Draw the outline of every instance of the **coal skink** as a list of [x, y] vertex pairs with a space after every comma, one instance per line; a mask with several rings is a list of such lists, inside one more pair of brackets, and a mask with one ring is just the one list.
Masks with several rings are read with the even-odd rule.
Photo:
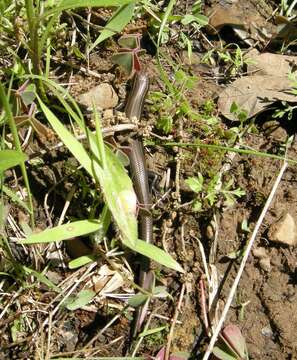
[[[142, 142], [140, 140], [130, 139], [130, 153], [129, 151], [130, 166], [132, 178], [139, 204], [139, 238], [151, 244], [153, 237], [153, 223], [152, 216], [150, 212], [152, 201], [148, 180], [148, 175], [145, 163], [145, 160]], [[145, 97], [149, 88], [149, 80], [146, 74], [142, 72], [137, 72], [134, 78], [133, 86], [128, 98], [125, 110], [126, 116], [130, 119], [135, 118], [139, 120], [142, 113]], [[139, 285], [146, 290], [151, 290], [153, 279], [153, 274], [150, 270], [150, 262], [148, 258], [144, 257], [141, 262], [140, 266]], [[138, 308], [134, 320], [134, 328], [132, 332], [132, 336], [135, 337], [140, 330], [145, 317], [148, 303], [146, 305]]]
[[145, 72], [140, 71], [136, 73], [134, 78], [133, 85], [126, 103], [125, 112], [126, 116], [130, 119], [135, 118], [139, 120], [141, 116], [146, 95], [148, 91], [149, 87], [149, 79]]
[[[148, 175], [145, 163], [145, 160], [142, 142], [140, 140], [130, 139], [130, 150], [129, 154], [132, 179], [139, 204], [140, 212], [139, 211], [140, 219], [140, 238], [147, 242], [152, 242], [152, 218], [150, 213], [150, 209], [152, 200], [148, 182]], [[143, 72], [136, 72], [134, 79], [133, 86], [128, 98], [125, 110], [126, 116], [130, 119], [135, 118], [140, 119], [142, 112], [144, 101], [149, 88], [149, 80], [147, 75]]]

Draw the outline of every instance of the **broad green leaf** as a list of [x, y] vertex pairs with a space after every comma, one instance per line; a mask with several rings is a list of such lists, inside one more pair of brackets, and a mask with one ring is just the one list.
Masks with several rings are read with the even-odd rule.
[[149, 296], [145, 294], [139, 293], [135, 295], [128, 300], [128, 304], [133, 307], [135, 308], [138, 307], [143, 304], [147, 301]]
[[196, 21], [196, 17], [194, 15], [190, 14], [185, 14], [181, 21], [181, 22], [183, 25], [187, 25], [191, 23]]
[[131, 19], [133, 15], [135, 4], [133, 1], [132, 3], [126, 4], [122, 6], [116, 11], [108, 22], [105, 28], [101, 33], [92, 46], [90, 47], [89, 52], [93, 50], [96, 46], [108, 38], [119, 32], [123, 30], [126, 25], [128, 24]]
[[118, 43], [122, 48], [135, 49], [140, 47], [140, 35], [138, 34], [133, 34], [129, 35], [125, 35], [121, 37], [118, 41]]
[[203, 178], [201, 174], [200, 173], [198, 177], [191, 177], [185, 180], [185, 183], [189, 186], [191, 190], [197, 193], [198, 193], [202, 190], [203, 186]]
[[69, 310], [75, 310], [80, 308], [88, 304], [96, 295], [96, 293], [92, 290], [81, 290], [77, 295], [72, 301], [68, 302], [67, 303], [66, 308]]
[[35, 84], [29, 84], [26, 88], [20, 95], [24, 104], [27, 106], [29, 105], [35, 100], [36, 96], [36, 89]]
[[225, 341], [227, 346], [231, 348], [240, 358], [245, 359], [247, 358], [247, 349], [245, 339], [243, 336], [239, 327], [233, 324], [228, 324], [223, 330], [221, 334], [222, 336], [223, 341]]
[[196, 21], [199, 25], [204, 26], [206, 26], [209, 22], [209, 21], [208, 17], [205, 16], [200, 14], [196, 14], [195, 17], [196, 17]]
[[68, 9], [73, 9], [83, 7], [117, 7], [125, 5], [136, 1], [130, 0], [62, 0], [56, 6], [49, 10], [44, 13], [42, 17], [46, 17], [50, 15], [56, 14]]
[[115, 54], [112, 57], [112, 62], [122, 67], [127, 73], [127, 74], [131, 74], [133, 69], [133, 64], [134, 58], [132, 52], [123, 52]]
[[236, 113], [239, 109], [238, 104], [237, 106], [236, 102], [233, 101], [230, 108], [230, 113]]
[[47, 229], [39, 233], [35, 233], [31, 235], [25, 239], [20, 242], [23, 244], [28, 244], [45, 243], [66, 240], [76, 237], [82, 236], [99, 230], [102, 225], [100, 221], [96, 220], [82, 220], [70, 223], [61, 225], [53, 228]]
[[194, 200], [193, 206], [193, 210], [197, 212], [201, 211], [202, 207], [202, 203], [200, 201], [196, 200], [195, 202]]
[[0, 173], [10, 168], [20, 164], [27, 160], [28, 158], [25, 154], [14, 150], [1, 150], [0, 153]]
[[215, 346], [212, 353], [216, 356], [216, 358], [220, 359], [221, 360], [237, 360], [237, 357], [235, 357], [231, 355], [227, 352], [223, 350], [216, 346]]
[[171, 257], [171, 255], [155, 246], [142, 240], [138, 239], [133, 249], [130, 244], [126, 242], [123, 243], [128, 247], [141, 254], [148, 257], [162, 265], [183, 273], [184, 271], [180, 265]]
[[104, 145], [102, 134], [98, 117], [95, 111], [96, 127], [96, 137], [91, 131], [87, 130], [87, 132], [91, 150], [95, 158], [99, 159], [103, 159], [102, 164], [104, 167], [100, 167], [97, 162], [93, 162], [95, 175], [99, 182], [107, 204], [110, 211], [121, 232], [122, 237], [122, 241], [129, 242], [130, 246], [134, 247], [138, 237], [136, 213], [136, 196], [132, 182], [118, 157], [109, 147]]
[[80, 256], [80, 257], [73, 260], [69, 262], [68, 266], [70, 269], [74, 269], [85, 265], [91, 262], [93, 262], [95, 261], [95, 257], [91, 255], [83, 255], [85, 256]]
[[133, 250], [137, 240], [138, 235], [136, 213], [136, 197], [131, 180], [127, 174], [123, 166], [114, 153], [107, 147], [105, 147], [107, 164], [107, 168], [103, 171], [98, 171], [97, 174], [106, 202], [121, 232], [123, 242], [129, 243]]
[[154, 297], [163, 298], [169, 297], [172, 298], [170, 294], [167, 291], [165, 286], [156, 286], [153, 290], [153, 295]]

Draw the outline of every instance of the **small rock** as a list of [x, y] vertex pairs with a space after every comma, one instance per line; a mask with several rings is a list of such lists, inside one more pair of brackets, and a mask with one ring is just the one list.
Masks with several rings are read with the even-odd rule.
[[271, 266], [270, 259], [269, 257], [265, 257], [265, 258], [260, 259], [259, 264], [262, 270], [267, 271], [265, 272], [270, 272], [271, 270]]
[[253, 255], [257, 258], [259, 258], [259, 265], [261, 269], [267, 272], [270, 272], [271, 270], [271, 265], [270, 258], [266, 252], [266, 249], [263, 247], [258, 247], [253, 250]]
[[54, 271], [48, 270], [50, 271], [47, 271], [46, 275], [49, 280], [54, 284], [56, 285], [60, 283], [63, 279], [63, 278], [60, 274], [60, 273]]
[[113, 111], [112, 109], [108, 109], [104, 111], [103, 115], [103, 119], [108, 120], [113, 119]]
[[209, 224], [208, 226], [207, 224], [206, 231], [206, 236], [209, 240], [213, 240], [215, 237], [215, 232], [213, 226]]
[[261, 259], [266, 258], [269, 256], [266, 253], [266, 249], [263, 247], [258, 247], [254, 249], [253, 250], [253, 254], [255, 257]]
[[95, 107], [99, 109], [103, 109], [114, 108], [118, 103], [118, 97], [115, 91], [111, 85], [107, 83], [103, 83], [91, 89], [87, 92], [83, 94], [80, 95], [78, 99], [80, 103], [90, 109], [92, 109], [94, 103]]
[[266, 121], [263, 125], [263, 127], [265, 135], [269, 136], [275, 140], [275, 141], [284, 142], [287, 140], [288, 135], [286, 131], [283, 127], [281, 127], [279, 122], [274, 120], [270, 120], [272, 121]]
[[263, 328], [261, 330], [262, 335], [266, 336], [267, 337], [271, 337], [273, 336], [273, 332], [270, 326], [271, 325], [268, 325]]
[[279, 220], [271, 226], [268, 232], [268, 236], [269, 240], [275, 242], [288, 245], [293, 246], [297, 244], [297, 231], [295, 222], [293, 217], [288, 213], [287, 213]]

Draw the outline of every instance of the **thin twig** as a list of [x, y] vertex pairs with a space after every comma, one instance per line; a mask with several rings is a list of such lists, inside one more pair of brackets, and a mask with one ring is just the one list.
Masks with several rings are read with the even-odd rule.
[[[106, 137], [111, 136], [118, 132], [127, 131], [132, 131], [136, 129], [137, 129], [137, 125], [130, 123], [126, 123], [128, 124], [120, 124], [102, 129], [103, 138], [104, 137]], [[26, 161], [29, 161], [36, 157], [46, 154], [52, 151], [62, 147], [66, 145], [62, 142], [59, 142], [53, 146], [48, 149], [39, 151], [35, 153], [29, 155], [29, 159]], [[77, 136], [76, 137], [77, 140], [83, 140], [87, 139], [87, 135], [86, 134], [82, 134]]]
[[57, 57], [58, 56], [52, 56], [52, 60], [56, 62], [70, 67], [77, 70], [81, 71], [81, 72], [90, 76], [92, 76], [101, 80], [102, 80], [102, 76], [99, 74], [82, 66], [74, 64], [69, 61], [66, 61]]
[[175, 326], [181, 307], [182, 301], [184, 296], [185, 288], [185, 284], [183, 284], [181, 290], [179, 300], [173, 317], [172, 322], [170, 329], [169, 336], [168, 334], [168, 339], [166, 347], [165, 355], [164, 360], [168, 360], [169, 358], [171, 345], [173, 337]]
[[207, 334], [209, 335], [209, 324], [207, 312], [205, 289], [204, 281], [202, 278], [199, 280], [200, 298], [200, 306], [202, 314], [202, 318], [204, 323], [205, 329]]
[[198, 238], [194, 237], [198, 242], [199, 247], [202, 259], [202, 262], [204, 267], [204, 271], [207, 279], [208, 285], [209, 287], [210, 285], [210, 277], [208, 268], [204, 248], [201, 242]]
[[[90, 346], [106, 331], [116, 320], [120, 318], [123, 313], [128, 309], [128, 306], [125, 306], [123, 310], [112, 318], [97, 334], [80, 350], [86, 352]], [[88, 355], [90, 354], [86, 353], [86, 356], [90, 356]], [[89, 349], [89, 351], [91, 350], [93, 349]]]
[[289, 164], [285, 161], [275, 182], [268, 198], [259, 218], [256, 224], [253, 232], [246, 249], [240, 265], [239, 270], [232, 286], [227, 300], [220, 319], [216, 328], [215, 329], [207, 349], [202, 360], [207, 360], [210, 356], [218, 336], [220, 332], [228, 312], [232, 302], [243, 271], [251, 250], [254, 242], [256, 238], [257, 234], [266, 214], [275, 194], [284, 173], [288, 165]]

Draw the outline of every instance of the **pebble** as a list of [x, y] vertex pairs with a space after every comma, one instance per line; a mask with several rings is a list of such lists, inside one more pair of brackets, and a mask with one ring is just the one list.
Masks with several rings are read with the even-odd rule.
[[263, 271], [270, 272], [271, 271], [271, 267], [270, 258], [268, 257], [267, 257], [260, 259], [259, 264], [259, 265]]
[[97, 109], [107, 109], [114, 108], [118, 103], [118, 96], [113, 88], [109, 83], [103, 83], [99, 85], [82, 94], [78, 98], [79, 102], [86, 107], [91, 110], [94, 104]]
[[257, 258], [259, 259], [259, 265], [261, 269], [267, 272], [270, 272], [271, 270], [271, 263], [270, 258], [266, 252], [266, 249], [263, 247], [258, 247], [253, 250], [253, 255]]
[[290, 213], [286, 213], [282, 218], [273, 224], [270, 228], [268, 232], [268, 239], [273, 242], [278, 242], [276, 243], [284, 244], [289, 246], [293, 246], [297, 244], [297, 233], [296, 224], [294, 219], [291, 215]]
[[271, 137], [276, 141], [281, 142], [285, 142], [287, 139], [288, 135], [286, 131], [283, 127], [281, 127], [279, 122], [274, 120], [270, 121], [266, 121], [263, 125], [264, 132], [265, 134], [270, 136]]
[[112, 109], [108, 109], [104, 111], [103, 115], [103, 119], [108, 120], [113, 119], [113, 111]]
[[273, 332], [270, 326], [271, 325], [268, 325], [263, 328], [261, 330], [262, 335], [266, 336], [267, 337], [271, 337], [273, 336]]
[[263, 247], [258, 247], [254, 249], [253, 250], [253, 254], [256, 258], [263, 259], [261, 258], [266, 258], [269, 256], [266, 253], [266, 249]]

